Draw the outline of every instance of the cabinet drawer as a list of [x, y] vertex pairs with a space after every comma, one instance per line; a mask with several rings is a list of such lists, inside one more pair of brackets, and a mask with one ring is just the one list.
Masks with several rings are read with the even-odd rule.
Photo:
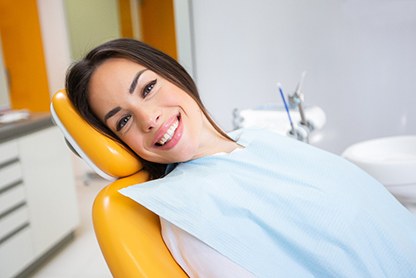
[[0, 242], [2, 241], [11, 234], [23, 226], [28, 224], [29, 222], [29, 217], [28, 210], [26, 205], [24, 205], [7, 214], [2, 216], [0, 219]]
[[31, 232], [30, 227], [26, 227], [18, 232], [12, 237], [5, 241], [0, 244], [0, 277], [14, 277], [24, 269], [32, 262], [34, 258], [33, 245], [31, 239]]
[[21, 203], [25, 202], [25, 189], [23, 183], [20, 183], [2, 192], [0, 192], [0, 215], [1, 215], [7, 211]]
[[6, 187], [18, 182], [22, 180], [23, 178], [22, 171], [20, 163], [17, 161], [15, 162], [7, 165], [1, 168], [0, 169], [0, 192]]
[[18, 158], [18, 149], [17, 142], [13, 141], [9, 141], [11, 142], [8, 142], [0, 144], [0, 165], [8, 162], [9, 161], [13, 160]]

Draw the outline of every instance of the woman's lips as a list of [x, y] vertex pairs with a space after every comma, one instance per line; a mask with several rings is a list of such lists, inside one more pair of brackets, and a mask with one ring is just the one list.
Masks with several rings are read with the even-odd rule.
[[179, 141], [182, 135], [183, 125], [182, 126], [181, 116], [179, 113], [178, 115], [171, 118], [167, 121], [157, 133], [155, 145], [160, 148], [167, 149], [169, 149], [175, 146]]
[[162, 137], [157, 143], [159, 145], [163, 145], [170, 140], [171, 140], [179, 124], [179, 120], [178, 120], [172, 124], [166, 132]]

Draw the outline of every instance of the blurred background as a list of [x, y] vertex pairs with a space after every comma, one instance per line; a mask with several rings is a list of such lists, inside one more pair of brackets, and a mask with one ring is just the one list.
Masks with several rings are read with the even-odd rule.
[[8, 79], [11, 106], [16, 109], [25, 108], [34, 111], [47, 111], [51, 94], [62, 87], [66, 68], [73, 61], [78, 59], [94, 46], [107, 40], [120, 37], [130, 37], [144, 41], [178, 59], [195, 78], [204, 101], [214, 117], [225, 130], [233, 129], [233, 110], [252, 108], [265, 104], [282, 102], [278, 96], [276, 83], [281, 81], [286, 93], [293, 93], [303, 71], [307, 72], [303, 89], [306, 104], [320, 106], [326, 114], [327, 121], [318, 146], [338, 154], [354, 142], [376, 137], [416, 132], [416, 110], [412, 108], [416, 101], [416, 51], [416, 2], [409, 0], [319, 0], [312, 2], [305, 0], [286, 1], [282, 0], [241, 1], [163, 0], [30, 0], [22, 1], [0, 0], [0, 22], [4, 61]]

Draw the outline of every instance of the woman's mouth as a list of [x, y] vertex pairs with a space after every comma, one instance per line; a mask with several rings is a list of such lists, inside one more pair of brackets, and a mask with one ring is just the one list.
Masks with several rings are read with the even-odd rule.
[[179, 124], [179, 120], [177, 119], [169, 128], [159, 141], [156, 144], [160, 146], [162, 146], [172, 139], [175, 132]]
[[[158, 141], [156, 141], [155, 145], [159, 147], [165, 146], [168, 147], [168, 145], [173, 145], [167, 143], [171, 142], [175, 137], [179, 137], [175, 139], [175, 143], [181, 136], [181, 134], [180, 130], [178, 134], [178, 126], [179, 128], [180, 126], [181, 115], [180, 114], [168, 121], [169, 122], [167, 126], [165, 126], [166, 130], [164, 133], [159, 135], [158, 137]], [[175, 135], [176, 132], [177, 134]]]

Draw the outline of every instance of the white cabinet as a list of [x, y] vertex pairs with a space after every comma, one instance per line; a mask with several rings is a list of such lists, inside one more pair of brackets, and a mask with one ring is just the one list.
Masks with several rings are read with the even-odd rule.
[[22, 271], [62, 240], [73, 232], [78, 224], [79, 220], [71, 158], [60, 131], [54, 125], [5, 142], [0, 143], [0, 277], [12, 277]]

